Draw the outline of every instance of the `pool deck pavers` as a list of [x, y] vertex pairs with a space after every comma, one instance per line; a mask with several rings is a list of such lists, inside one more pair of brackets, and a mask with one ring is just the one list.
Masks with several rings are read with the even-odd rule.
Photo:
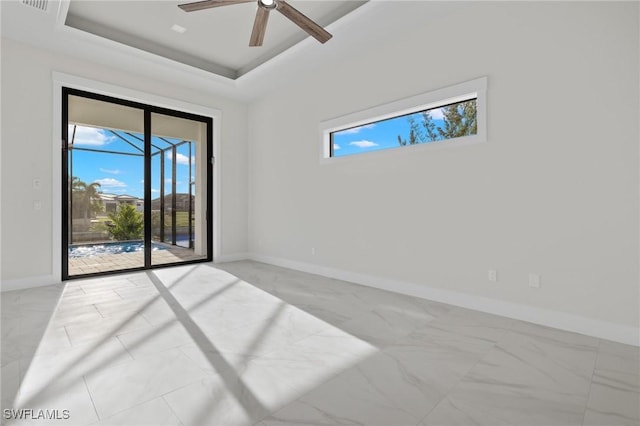
[[[144, 266], [144, 252], [134, 252], [132, 253], [126, 253], [102, 255], [79, 258], [69, 258], [69, 276], [89, 274], [139, 268]], [[158, 250], [152, 251], [152, 265], [159, 265], [201, 259], [205, 258], [205, 256], [195, 254], [194, 250], [176, 246], [171, 246], [165, 250]]]

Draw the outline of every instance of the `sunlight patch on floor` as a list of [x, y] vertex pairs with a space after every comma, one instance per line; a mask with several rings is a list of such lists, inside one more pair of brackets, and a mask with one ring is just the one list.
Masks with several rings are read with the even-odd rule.
[[71, 410], [78, 424], [86, 424], [117, 415], [161, 396], [184, 424], [256, 421], [281, 407], [378, 351], [376, 347], [231, 274], [206, 265], [195, 265], [125, 275], [68, 282], [35, 352], [21, 363], [23, 378], [12, 408], [46, 407]]

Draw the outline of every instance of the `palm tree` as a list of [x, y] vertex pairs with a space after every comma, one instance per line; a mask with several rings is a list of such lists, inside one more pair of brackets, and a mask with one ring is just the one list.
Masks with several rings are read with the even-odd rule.
[[74, 210], [81, 212], [85, 223], [88, 223], [89, 216], [101, 212], [103, 208], [101, 199], [98, 190], [101, 186], [99, 183], [95, 182], [88, 184], [76, 177], [73, 177], [71, 181], [73, 206]]

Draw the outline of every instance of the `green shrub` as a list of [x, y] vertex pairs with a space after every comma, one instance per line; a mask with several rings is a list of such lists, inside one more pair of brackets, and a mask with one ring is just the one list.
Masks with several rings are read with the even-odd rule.
[[113, 223], [108, 227], [108, 231], [112, 238], [119, 241], [141, 239], [143, 236], [144, 223], [142, 213], [137, 211], [134, 205], [124, 204], [119, 206], [115, 213], [109, 213], [109, 217]]

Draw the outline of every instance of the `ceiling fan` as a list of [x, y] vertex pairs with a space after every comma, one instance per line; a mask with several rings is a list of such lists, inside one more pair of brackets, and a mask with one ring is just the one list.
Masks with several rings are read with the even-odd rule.
[[[250, 40], [249, 47], [262, 46], [265, 34], [270, 11], [275, 9], [293, 22], [310, 35], [317, 39], [321, 43], [326, 43], [332, 36], [326, 30], [289, 4], [284, 0], [257, 0], [257, 1], [258, 7]], [[206, 0], [183, 4], [177, 6], [187, 12], [199, 11], [205, 9], [256, 1], [256, 0]]]

